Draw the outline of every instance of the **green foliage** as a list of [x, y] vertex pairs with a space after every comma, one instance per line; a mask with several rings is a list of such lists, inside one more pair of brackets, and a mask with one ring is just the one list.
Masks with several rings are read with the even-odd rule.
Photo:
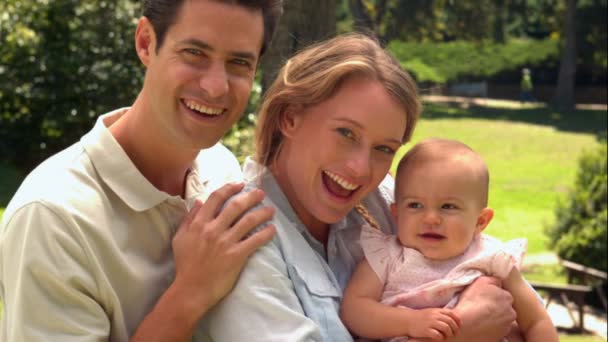
[[15, 168], [7, 164], [0, 162], [0, 217], [1, 219], [2, 207], [6, 206], [21, 182], [23, 178], [22, 174], [18, 172]]
[[544, 40], [512, 40], [505, 44], [489, 43], [479, 44], [468, 41], [457, 41], [445, 43], [422, 42], [424, 43], [395, 41], [389, 44], [388, 48], [401, 62], [403, 67], [412, 73], [419, 82], [425, 82], [446, 83], [460, 80], [464, 78], [473, 79], [487, 79], [502, 72], [519, 69], [524, 66], [531, 67], [551, 61], [557, 61], [559, 57], [558, 42], [550, 39]]
[[139, 2], [132, 0], [92, 0], [88, 1], [70, 0], [3, 0], [0, 9], [0, 136], [2, 140], [0, 147], [0, 160], [8, 161], [22, 169], [28, 169], [49, 155], [78, 140], [81, 135], [91, 127], [96, 116], [116, 107], [130, 104], [136, 96], [143, 78], [143, 69], [134, 52], [133, 37], [136, 17], [139, 13]]
[[579, 168], [574, 189], [570, 191], [566, 200], [558, 202], [556, 210], [556, 221], [554, 225], [548, 228], [550, 243], [560, 257], [569, 260], [608, 272], [607, 235], [608, 213], [607, 204], [608, 200], [607, 189], [608, 184], [607, 165], [607, 151], [606, 142], [594, 151], [589, 151], [583, 154], [579, 161]]

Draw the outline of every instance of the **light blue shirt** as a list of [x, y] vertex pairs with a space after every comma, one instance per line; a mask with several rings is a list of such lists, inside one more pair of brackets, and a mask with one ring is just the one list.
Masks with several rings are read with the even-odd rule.
[[[295, 213], [281, 189], [270, 172], [249, 158], [244, 164], [244, 176], [248, 184], [245, 191], [258, 187], [265, 191], [266, 197], [263, 204], [277, 208], [272, 222], [277, 228], [277, 233], [272, 241], [258, 250], [249, 260], [232, 292], [209, 313], [202, 322], [206, 336], [195, 336], [195, 340], [214, 341], [320, 341], [337, 342], [354, 340], [339, 318], [339, 307], [343, 291], [355, 267], [364, 255], [359, 244], [360, 228], [364, 222], [362, 217], [353, 210], [341, 221], [331, 226], [326, 252], [323, 244], [313, 238]], [[362, 202], [386, 233], [394, 233], [395, 227], [390, 217], [389, 203], [393, 202], [393, 180], [388, 175], [379, 188], [366, 197]]]

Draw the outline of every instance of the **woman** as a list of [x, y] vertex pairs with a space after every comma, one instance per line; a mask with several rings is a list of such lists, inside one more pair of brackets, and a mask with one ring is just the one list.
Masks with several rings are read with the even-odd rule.
[[[370, 212], [387, 233], [396, 230], [390, 219], [389, 204], [393, 202], [392, 178], [386, 176], [396, 150], [410, 139], [420, 111], [415, 84], [399, 64], [372, 39], [358, 34], [349, 34], [315, 45], [299, 53], [288, 61], [267, 93], [262, 106], [256, 134], [256, 157], [245, 162], [244, 169], [249, 189], [260, 188], [266, 193], [265, 205], [273, 206], [276, 210], [272, 223], [277, 227], [277, 234], [272, 242], [262, 248], [250, 259], [231, 294], [210, 313], [204, 323], [211, 341], [351, 341], [352, 337], [339, 319], [338, 313], [342, 292], [356, 264], [363, 256], [358, 241], [363, 218], [361, 213]], [[501, 299], [509, 307], [508, 296], [488, 285], [479, 285], [480, 291], [470, 291], [477, 305]], [[505, 328], [515, 316], [506, 308], [492, 317], [491, 329]], [[474, 314], [474, 318], [486, 318]]]

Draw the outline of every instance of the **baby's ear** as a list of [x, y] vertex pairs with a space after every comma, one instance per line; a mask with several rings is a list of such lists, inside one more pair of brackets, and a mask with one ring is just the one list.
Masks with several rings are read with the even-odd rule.
[[485, 207], [487, 208], [482, 209], [478, 217], [476, 225], [476, 231], [477, 233], [481, 233], [488, 225], [491, 221], [494, 215], [493, 209]]
[[394, 221], [394, 222], [398, 222], [398, 214], [397, 205], [396, 203], [392, 203], [390, 206], [391, 214]]

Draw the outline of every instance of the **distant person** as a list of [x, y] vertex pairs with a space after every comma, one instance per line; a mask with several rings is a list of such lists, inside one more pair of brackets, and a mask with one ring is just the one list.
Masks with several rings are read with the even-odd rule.
[[526, 68], [523, 68], [522, 71], [521, 87], [520, 100], [522, 102], [536, 102], [536, 100], [532, 94], [533, 90], [533, 86], [530, 69]]
[[527, 341], [558, 341], [558, 336], [550, 318], [536, 294], [523, 278], [518, 270], [527, 246], [526, 239], [516, 239], [505, 243], [481, 233], [493, 219], [493, 210], [487, 207], [489, 176], [487, 166], [480, 156], [463, 143], [441, 139], [428, 139], [414, 146], [399, 163], [395, 184], [395, 203], [390, 207], [398, 227], [395, 235], [386, 235], [369, 215], [369, 224], [363, 224], [360, 241], [366, 258], [358, 265], [345, 292], [341, 317], [352, 332], [364, 338], [406, 341], [404, 336], [440, 340], [458, 335], [462, 320], [455, 308], [462, 290], [482, 275], [502, 278], [502, 287], [512, 294], [518, 323]]

